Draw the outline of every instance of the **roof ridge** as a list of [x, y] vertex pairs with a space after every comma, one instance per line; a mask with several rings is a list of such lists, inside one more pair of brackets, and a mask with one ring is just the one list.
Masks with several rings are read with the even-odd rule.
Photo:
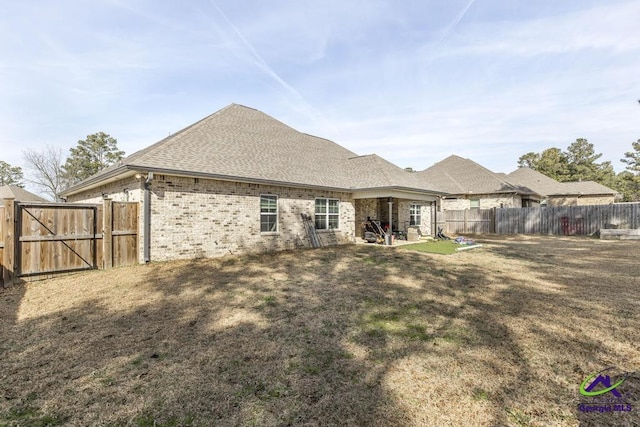
[[126, 161], [132, 157], [141, 154], [134, 159], [137, 160], [144, 156], [148, 155], [155, 150], [169, 142], [169, 140], [177, 138], [180, 135], [200, 125], [205, 121], [235, 106], [251, 109], [250, 107], [246, 107], [239, 104], [232, 103], [220, 109], [189, 125], [153, 144], [128, 156], [122, 164], [130, 165], [134, 164]]

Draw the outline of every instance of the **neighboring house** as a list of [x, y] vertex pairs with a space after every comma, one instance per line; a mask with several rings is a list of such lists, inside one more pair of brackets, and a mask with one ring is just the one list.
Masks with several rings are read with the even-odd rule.
[[525, 167], [521, 167], [506, 176], [509, 181], [515, 184], [527, 187], [544, 196], [543, 203], [550, 206], [575, 205], [592, 205], [613, 204], [619, 192], [593, 181], [567, 182], [559, 182], [535, 170]]
[[233, 253], [286, 249], [311, 245], [301, 215], [311, 216], [323, 245], [353, 242], [361, 233], [361, 223], [370, 217], [388, 223], [390, 207], [393, 230], [414, 225], [427, 235], [434, 231], [435, 204], [442, 192], [430, 189], [429, 182], [374, 155], [360, 156], [331, 141], [299, 132], [255, 109], [233, 104], [128, 157], [61, 193], [68, 202], [100, 202], [103, 198], [140, 202], [139, 258], [143, 261], [215, 256]]
[[23, 189], [23, 188], [12, 185], [5, 185], [0, 187], [0, 206], [4, 205], [3, 199], [13, 199], [20, 202], [46, 202], [47, 200], [28, 191]]
[[451, 156], [416, 174], [423, 183], [428, 183], [431, 188], [448, 194], [442, 199], [442, 210], [484, 209], [498, 207], [525, 207], [538, 206], [541, 196], [529, 188], [512, 184], [503, 177], [469, 159], [465, 159], [455, 155]]

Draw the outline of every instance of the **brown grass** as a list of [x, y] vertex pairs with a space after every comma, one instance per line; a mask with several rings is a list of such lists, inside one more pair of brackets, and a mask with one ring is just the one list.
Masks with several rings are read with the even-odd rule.
[[[140, 426], [217, 425], [487, 425], [639, 425], [640, 401], [631, 413], [594, 415], [579, 413], [579, 385], [586, 376], [611, 365], [628, 372], [640, 370], [640, 243], [570, 238], [494, 237], [479, 240], [485, 247], [448, 256], [416, 253], [372, 246], [351, 246], [219, 259], [161, 263], [73, 275], [22, 285], [0, 293], [0, 425], [127, 425]], [[640, 398], [640, 380], [636, 374], [625, 383], [626, 398]]]

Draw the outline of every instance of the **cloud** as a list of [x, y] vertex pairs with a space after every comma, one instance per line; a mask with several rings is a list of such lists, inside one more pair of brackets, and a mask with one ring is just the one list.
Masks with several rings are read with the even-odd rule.
[[520, 154], [554, 145], [564, 147], [577, 137], [585, 136], [615, 161], [638, 136], [640, 47], [636, 19], [640, 12], [637, 2], [609, 2], [605, 5], [583, 1], [515, 5], [494, 0], [418, 1], [329, 1], [305, 3], [280, 0], [247, 4], [226, 0], [198, 0], [186, 3], [112, 0], [97, 1], [88, 6], [76, 0], [54, 3], [9, 2], [0, 23], [0, 83], [0, 143], [3, 153], [16, 152], [9, 140], [26, 144], [57, 143], [69, 146], [87, 134], [101, 129], [114, 135], [129, 154], [234, 101], [257, 108], [300, 130], [334, 140], [359, 153], [375, 152], [397, 163], [422, 168], [453, 152], [497, 165], [514, 164]]
[[596, 6], [582, 10], [558, 14], [523, 22], [519, 20], [506, 20], [499, 22], [478, 22], [463, 29], [452, 42], [448, 49], [442, 51], [441, 55], [511, 55], [530, 56], [554, 54], [564, 54], [588, 49], [621, 53], [627, 53], [640, 49], [640, 39], [637, 35], [637, 18], [640, 14], [640, 4], [634, 1]]

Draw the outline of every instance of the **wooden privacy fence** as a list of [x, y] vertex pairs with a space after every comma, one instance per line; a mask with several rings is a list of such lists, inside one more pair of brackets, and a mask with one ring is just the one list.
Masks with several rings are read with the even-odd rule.
[[445, 233], [453, 233], [457, 234], [470, 233], [494, 233], [494, 209], [468, 209], [466, 210], [447, 210], [442, 212], [444, 223], [447, 225], [444, 227]]
[[0, 229], [2, 276], [4, 285], [12, 283], [16, 278], [123, 266], [137, 263], [138, 243], [138, 203], [113, 202], [105, 199], [102, 205], [53, 203], [22, 203], [5, 200], [5, 206], [0, 214]]
[[502, 234], [545, 234], [568, 235], [587, 235], [595, 233], [601, 229], [614, 227], [628, 229], [640, 228], [640, 203], [627, 203], [621, 204], [579, 206], [563, 206], [528, 208], [512, 208], [496, 209], [495, 218], [495, 232]]
[[590, 235], [601, 229], [614, 227], [629, 229], [635, 229], [640, 228], [640, 203], [625, 203], [621, 204], [581, 206], [558, 206], [527, 208], [504, 208], [461, 210], [439, 212], [438, 222], [444, 228], [445, 232], [454, 234], [473, 233], [522, 234]]

